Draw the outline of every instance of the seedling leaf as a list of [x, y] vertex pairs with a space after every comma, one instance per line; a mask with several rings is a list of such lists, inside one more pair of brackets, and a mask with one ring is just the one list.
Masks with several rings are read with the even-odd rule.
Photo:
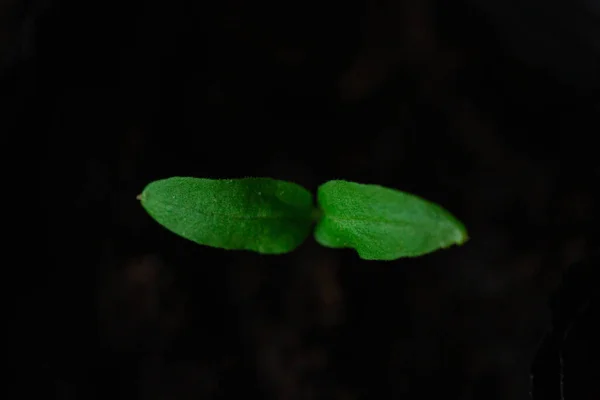
[[151, 217], [164, 227], [185, 238], [200, 244], [230, 250], [250, 250], [265, 254], [280, 254], [290, 252], [302, 243], [311, 232], [314, 210], [312, 194], [297, 184], [268, 178], [212, 179], [185, 177], [174, 177], [149, 183], [139, 197], [142, 205]]
[[318, 188], [317, 201], [322, 210], [322, 216], [316, 227], [314, 237], [323, 246], [334, 248], [354, 248], [361, 258], [369, 260], [392, 260], [404, 257], [415, 257], [457, 244], [463, 244], [468, 238], [466, 230], [461, 222], [440, 206], [410, 194], [376, 185], [361, 184], [339, 180], [326, 182]]

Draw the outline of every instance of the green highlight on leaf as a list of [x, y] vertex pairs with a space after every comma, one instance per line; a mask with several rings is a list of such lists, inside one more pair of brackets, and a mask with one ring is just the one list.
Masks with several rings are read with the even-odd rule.
[[317, 242], [324, 246], [334, 248], [354, 248], [361, 258], [368, 260], [392, 260], [404, 257], [415, 257], [457, 244], [461, 244], [468, 240], [466, 229], [461, 222], [440, 206], [410, 194], [376, 185], [369, 185], [337, 180], [328, 182], [318, 187], [317, 200], [323, 214], [317, 225], [314, 235]]
[[315, 213], [312, 194], [302, 187], [296, 184], [269, 178], [209, 179], [186, 177], [174, 177], [149, 183], [138, 198], [149, 215], [165, 228], [185, 238], [200, 244], [230, 250], [249, 250], [265, 254], [280, 254], [290, 252], [300, 245], [310, 235]]

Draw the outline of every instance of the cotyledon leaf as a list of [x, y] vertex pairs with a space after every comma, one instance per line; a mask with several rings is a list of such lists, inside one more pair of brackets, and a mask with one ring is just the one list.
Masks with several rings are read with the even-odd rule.
[[403, 257], [415, 257], [457, 244], [461, 244], [469, 239], [464, 225], [447, 211], [438, 205], [410, 194], [376, 185], [361, 184], [339, 180], [326, 182], [318, 188], [317, 201], [322, 211], [321, 218], [316, 227], [314, 236], [317, 242], [326, 247], [355, 249], [361, 258], [369, 260], [392, 260]]
[[291, 251], [301, 244], [311, 232], [315, 209], [312, 194], [301, 186], [293, 183], [267, 178], [211, 179], [184, 177], [173, 177], [166, 179], [150, 182], [138, 197], [148, 214], [165, 228], [181, 236], [199, 244], [231, 250], [249, 250], [265, 254], [279, 254]]

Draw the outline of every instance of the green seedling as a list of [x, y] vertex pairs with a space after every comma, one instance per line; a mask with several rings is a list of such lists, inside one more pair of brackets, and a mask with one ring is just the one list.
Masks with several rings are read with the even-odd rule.
[[450, 213], [438, 205], [411, 194], [373, 184], [362, 184], [340, 180], [329, 181], [318, 188], [316, 207], [311, 193], [300, 185], [270, 178], [210, 179], [183, 177], [175, 177], [151, 182], [138, 197], [143, 207], [154, 220], [167, 229], [198, 244], [230, 250], [249, 250], [264, 254], [284, 254], [296, 249], [314, 230], [314, 238], [321, 245], [332, 248], [353, 248], [363, 260], [392, 260], [404, 257], [415, 257], [465, 242], [469, 239], [464, 225]]

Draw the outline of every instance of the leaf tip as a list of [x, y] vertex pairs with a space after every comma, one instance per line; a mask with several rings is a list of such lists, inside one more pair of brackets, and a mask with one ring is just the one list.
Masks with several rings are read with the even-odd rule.
[[458, 221], [458, 225], [456, 243], [458, 245], [462, 245], [469, 241], [470, 239], [469, 233], [466, 228], [462, 222]]

